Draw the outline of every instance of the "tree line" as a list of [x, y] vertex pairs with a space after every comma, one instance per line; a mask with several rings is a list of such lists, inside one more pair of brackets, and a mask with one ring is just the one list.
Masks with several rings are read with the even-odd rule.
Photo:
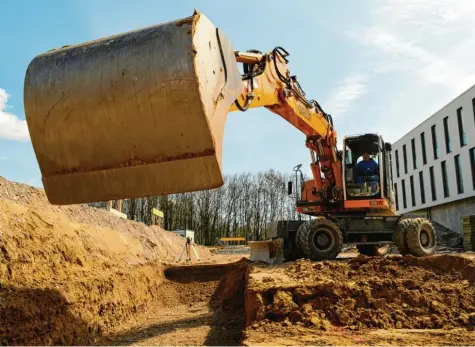
[[[195, 242], [204, 245], [214, 245], [217, 238], [226, 237], [244, 237], [247, 241], [265, 239], [265, 230], [268, 222], [284, 219], [299, 219], [295, 205], [295, 197], [288, 196], [287, 183], [290, 180], [294, 181], [294, 175], [286, 174], [270, 170], [265, 172], [255, 173], [243, 173], [224, 176], [224, 186], [217, 189], [155, 197], [129, 199], [123, 201], [122, 211], [130, 219], [150, 225], [152, 221], [151, 208], [156, 208], [164, 212], [163, 227], [168, 230], [189, 229], [195, 231]], [[93, 207], [105, 207], [107, 203], [93, 203]], [[301, 219], [308, 218], [302, 214]]]

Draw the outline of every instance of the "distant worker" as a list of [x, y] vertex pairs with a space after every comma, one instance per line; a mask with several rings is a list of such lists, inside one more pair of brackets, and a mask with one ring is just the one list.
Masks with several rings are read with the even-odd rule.
[[379, 170], [378, 165], [370, 156], [368, 152], [364, 152], [363, 155], [363, 160], [358, 163], [357, 166], [357, 183], [364, 183], [365, 181], [365, 177], [368, 177], [367, 182], [368, 181], [369, 181], [373, 182], [377, 180], [375, 178], [371, 178], [367, 176], [373, 176], [378, 175]]

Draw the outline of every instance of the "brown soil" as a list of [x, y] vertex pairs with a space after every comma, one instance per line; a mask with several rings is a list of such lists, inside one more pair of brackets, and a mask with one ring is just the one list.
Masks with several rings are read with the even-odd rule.
[[[246, 343], [257, 344], [265, 341], [274, 344], [292, 344], [304, 336], [308, 341], [298, 344], [330, 344], [391, 343], [440, 343], [432, 340], [437, 333], [442, 340], [455, 344], [473, 342], [475, 337], [473, 329], [475, 322], [475, 260], [453, 255], [443, 255], [425, 258], [401, 257], [376, 258], [360, 256], [347, 262], [313, 262], [302, 260], [275, 268], [264, 266], [254, 267], [249, 274], [246, 299]], [[416, 329], [428, 329], [420, 337], [426, 339], [412, 340], [416, 336], [406, 332]], [[437, 332], [433, 337], [430, 331], [443, 329], [448, 334]], [[386, 333], [381, 340], [381, 329], [385, 329]], [[315, 338], [315, 331], [319, 331], [319, 338]], [[279, 339], [274, 338], [279, 331]]]
[[251, 264], [240, 256], [212, 255], [206, 247], [197, 246], [201, 264], [178, 264], [177, 260], [183, 248], [184, 239], [170, 232], [113, 216], [109, 212], [80, 205], [60, 207], [48, 205], [42, 190], [6, 181], [0, 178], [0, 345], [98, 344], [105, 345], [438, 345], [466, 345], [475, 342], [475, 258], [468, 255], [444, 255], [421, 258], [393, 256], [382, 258], [340, 256], [336, 262], [318, 262], [302, 261], [276, 266]]
[[[94, 339], [120, 323], [135, 320], [141, 313], [145, 313], [153, 304], [159, 304], [168, 294], [170, 303], [174, 296], [167, 291], [163, 272], [166, 265], [176, 263], [185, 242], [182, 237], [162, 229], [118, 218], [107, 211], [80, 205], [60, 207], [49, 205], [42, 190], [11, 182], [0, 177], [0, 311], [0, 344], [22, 344], [26, 345], [43, 344], [83, 344], [92, 343]], [[206, 247], [196, 246], [203, 264], [215, 261]]]

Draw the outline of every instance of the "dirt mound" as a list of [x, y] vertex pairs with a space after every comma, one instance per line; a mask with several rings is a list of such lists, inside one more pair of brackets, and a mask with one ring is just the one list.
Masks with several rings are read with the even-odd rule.
[[151, 265], [139, 265], [124, 273], [106, 273], [101, 277], [78, 279], [73, 279], [68, 283], [45, 287], [2, 285], [0, 292], [0, 309], [2, 313], [0, 320], [0, 341], [2, 345], [52, 345], [91, 344], [104, 331], [118, 323], [132, 318], [137, 314], [145, 311], [152, 299], [160, 297], [161, 293], [160, 285], [163, 278], [161, 266]]
[[405, 257], [375, 258], [361, 256], [346, 263], [336, 262], [323, 262], [313, 263], [302, 259], [269, 277], [265, 267], [256, 270], [251, 276], [246, 303], [246, 325], [253, 324], [256, 329], [261, 329], [267, 324], [278, 324], [284, 326], [309, 326], [324, 330], [340, 327], [356, 330], [367, 328], [389, 328], [423, 329], [465, 327], [470, 329], [475, 323], [475, 264], [473, 260], [449, 255], [424, 258]]
[[[42, 190], [8, 181], [0, 177], [0, 312], [0, 344], [89, 344], [97, 336], [121, 321], [131, 319], [137, 314], [146, 310], [151, 302], [159, 300], [163, 295], [162, 285], [164, 281], [163, 270], [165, 264], [176, 263], [185, 243], [184, 238], [162, 229], [119, 218], [106, 211], [82, 205], [68, 206], [53, 206], [48, 203]], [[211, 253], [204, 247], [196, 246], [200, 259], [206, 261], [211, 259]], [[209, 295], [207, 289], [203, 287], [203, 292]]]
[[28, 185], [9, 181], [4, 178], [0, 176], [0, 199], [9, 200], [19, 203], [25, 204], [29, 203], [33, 201], [46, 201], [46, 196], [43, 190], [32, 187]]
[[[25, 217], [31, 214], [37, 218], [40, 225], [53, 228], [60, 224], [74, 230], [81, 237], [88, 234], [106, 248], [106, 252], [111, 251], [117, 254], [124, 254], [128, 253], [120, 248], [124, 245], [128, 248], [132, 242], [142, 248], [139, 256], [131, 255], [137, 261], [142, 261], [159, 259], [163, 261], [176, 262], [183, 249], [185, 239], [174, 233], [166, 231], [156, 226], [151, 227], [139, 222], [123, 219], [111, 214], [107, 210], [90, 207], [86, 205], [54, 206], [48, 203], [43, 190], [6, 180], [0, 176], [0, 202], [6, 204], [10, 203], [8, 208], [3, 204], [4, 218], [11, 220], [16, 219], [17, 225], [10, 228], [22, 228], [20, 224], [25, 221]], [[211, 254], [208, 249], [197, 245], [196, 248], [201, 260], [210, 260]], [[25, 225], [27, 232], [34, 231], [37, 220], [30, 225]], [[11, 211], [18, 212], [13, 216], [9, 216]]]

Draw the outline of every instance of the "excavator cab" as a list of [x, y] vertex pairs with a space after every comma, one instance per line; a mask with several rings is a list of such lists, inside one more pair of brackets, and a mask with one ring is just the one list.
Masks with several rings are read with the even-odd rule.
[[[343, 139], [343, 151], [342, 155], [344, 159], [343, 181], [344, 187], [345, 200], [387, 199], [391, 200], [392, 185], [392, 181], [390, 157], [391, 146], [383, 141], [382, 137], [376, 134], [363, 134], [365, 135], [348, 136]], [[368, 155], [369, 157], [363, 158]]]

